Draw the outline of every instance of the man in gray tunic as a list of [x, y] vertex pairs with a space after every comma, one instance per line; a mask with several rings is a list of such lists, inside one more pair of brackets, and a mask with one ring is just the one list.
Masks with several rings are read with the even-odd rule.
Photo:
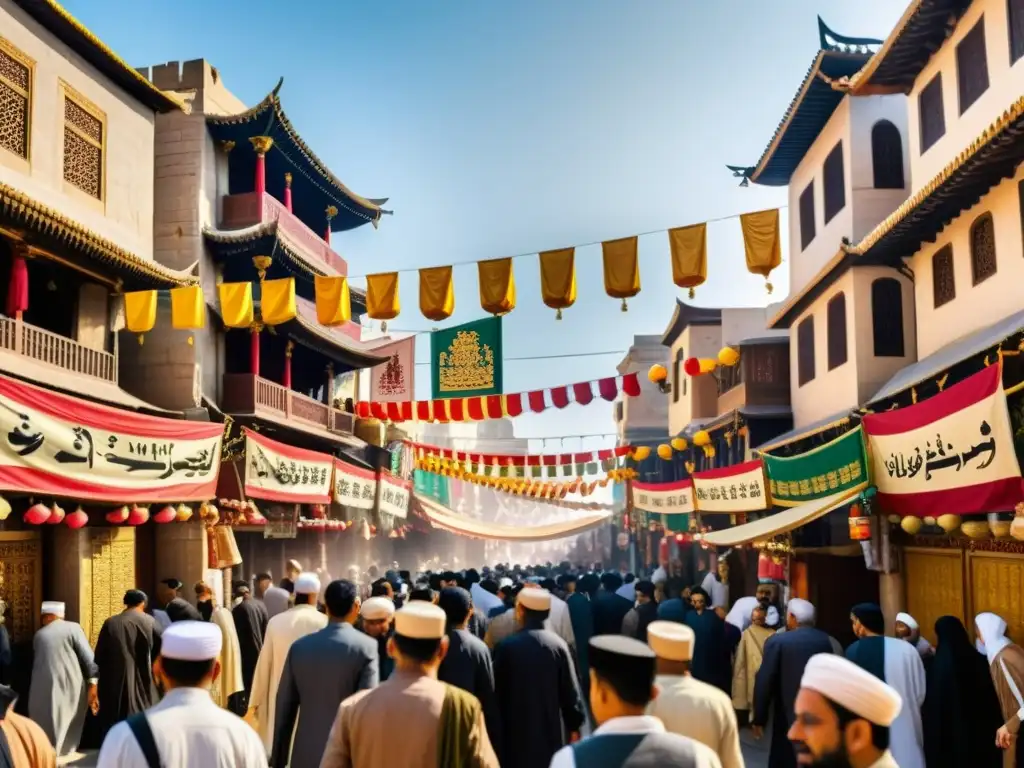
[[58, 602], [44, 602], [42, 606], [41, 629], [36, 633], [33, 643], [34, 660], [28, 706], [29, 715], [44, 731], [60, 757], [77, 752], [85, 720], [87, 706], [95, 708], [97, 704], [97, 686], [98, 669], [84, 631], [79, 624], [64, 620], [65, 604]]

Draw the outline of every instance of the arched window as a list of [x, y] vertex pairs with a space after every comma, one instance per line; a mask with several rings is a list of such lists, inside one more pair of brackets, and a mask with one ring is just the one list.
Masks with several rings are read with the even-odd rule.
[[879, 189], [903, 189], [905, 185], [901, 135], [897, 127], [891, 122], [887, 120], [880, 120], [873, 127], [871, 133], [871, 140], [874, 188]]
[[903, 357], [905, 353], [902, 294], [902, 286], [896, 278], [878, 278], [871, 285], [871, 297], [874, 356], [879, 357]]
[[947, 244], [936, 252], [932, 258], [933, 296], [933, 306], [937, 308], [955, 299], [955, 280], [952, 244]]
[[798, 385], [802, 386], [815, 378], [815, 348], [813, 315], [806, 317], [797, 327], [797, 351]]
[[679, 402], [680, 395], [685, 383], [685, 373], [682, 368], [685, 357], [683, 348], [679, 348], [676, 353], [673, 363], [673, 372], [672, 391], [673, 403]]
[[995, 274], [997, 270], [995, 244], [994, 225], [991, 213], [986, 212], [980, 215], [973, 223], [970, 230], [970, 244], [973, 284], [977, 285]]
[[845, 294], [841, 292], [829, 301], [827, 307], [827, 336], [828, 358], [828, 370], [832, 370], [844, 364], [848, 358], [847, 331], [847, 324]]

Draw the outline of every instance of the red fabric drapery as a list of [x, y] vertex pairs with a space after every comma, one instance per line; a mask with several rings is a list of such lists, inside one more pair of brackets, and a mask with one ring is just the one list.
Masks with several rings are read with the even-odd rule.
[[12, 258], [6, 305], [6, 314], [12, 318], [20, 318], [21, 314], [29, 308], [29, 277], [26, 259], [23, 254], [13, 253]]

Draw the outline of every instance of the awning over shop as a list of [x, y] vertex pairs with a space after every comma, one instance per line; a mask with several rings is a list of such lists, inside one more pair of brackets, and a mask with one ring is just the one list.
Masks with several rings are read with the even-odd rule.
[[850, 422], [851, 409], [845, 409], [828, 416], [780, 435], [766, 443], [752, 448], [757, 453], [763, 453], [773, 450], [833, 428], [844, 426]]
[[976, 331], [941, 348], [925, 358], [902, 369], [894, 376], [868, 401], [874, 403], [896, 395], [910, 387], [939, 376], [952, 366], [968, 358], [991, 349], [1006, 339], [1024, 330], [1024, 309], [994, 324]]
[[585, 532], [609, 521], [610, 515], [606, 513], [591, 514], [574, 518], [557, 523], [534, 526], [517, 526], [486, 522], [461, 515], [425, 496], [414, 492], [414, 498], [429, 521], [434, 527], [456, 534], [478, 539], [526, 542], [555, 540]]
[[865, 486], [862, 486], [803, 504], [740, 526], [705, 534], [702, 541], [715, 546], [736, 546], [750, 542], [764, 540], [793, 530], [820, 518], [855, 498]]

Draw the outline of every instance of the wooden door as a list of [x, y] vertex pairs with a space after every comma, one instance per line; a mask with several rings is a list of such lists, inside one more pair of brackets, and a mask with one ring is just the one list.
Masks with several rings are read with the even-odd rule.
[[94, 647], [103, 623], [110, 616], [122, 611], [125, 592], [136, 587], [135, 556], [135, 529], [130, 527], [89, 529], [90, 556], [84, 565], [90, 572], [81, 574], [87, 590], [81, 613], [82, 626]]
[[922, 635], [931, 643], [935, 644], [934, 624], [937, 619], [946, 615], [952, 615], [961, 619], [970, 630], [972, 623], [967, 620], [964, 580], [964, 555], [959, 549], [905, 548], [904, 553], [904, 569], [907, 611], [919, 624]]
[[42, 546], [39, 531], [0, 532], [0, 597], [6, 604], [4, 619], [12, 643], [30, 643], [38, 626], [41, 602], [42, 580]]
[[1007, 634], [1015, 643], [1024, 645], [1024, 557], [1017, 554], [990, 552], [970, 552], [968, 556], [968, 567], [967, 571], [970, 599], [967, 626], [973, 637], [974, 633], [973, 619], [978, 613], [989, 612], [997, 614], [1007, 622]]

